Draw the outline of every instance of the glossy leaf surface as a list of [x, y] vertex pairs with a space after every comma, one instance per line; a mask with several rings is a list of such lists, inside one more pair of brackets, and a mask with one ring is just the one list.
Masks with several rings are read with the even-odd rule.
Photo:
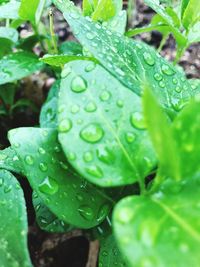
[[46, 206], [61, 220], [67, 223], [83, 228], [90, 228], [100, 223], [106, 217], [110, 207], [110, 203], [105, 199], [106, 195], [96, 189], [78, 176], [70, 167], [66, 161], [57, 140], [57, 131], [49, 129], [25, 128], [18, 128], [9, 132], [9, 139], [11, 144], [18, 143], [19, 145], [15, 150], [23, 163], [26, 175], [33, 189], [38, 195]]
[[19, 184], [15, 178], [12, 174], [4, 170], [0, 170], [0, 219], [1, 223], [0, 232], [0, 265], [3, 267], [31, 267], [32, 265], [29, 256], [27, 245], [27, 230], [28, 232], [27, 218], [25, 202], [23, 192]]
[[57, 6], [64, 12], [64, 16], [72, 28], [76, 36], [83, 45], [88, 48], [91, 53], [100, 61], [102, 65], [127, 87], [136, 93], [140, 95], [143, 88], [144, 81], [151, 84], [154, 92], [157, 96], [162, 105], [174, 110], [179, 111], [192, 95], [195, 94], [182, 73], [177, 70], [174, 66], [156, 53], [154, 49], [145, 44], [137, 42], [128, 38], [107, 30], [99, 24], [95, 24], [88, 19], [81, 16], [74, 6], [69, 4], [69, 2], [65, 2], [65, 4], [61, 4], [58, 0], [54, 0]]
[[10, 40], [14, 43], [17, 42], [18, 38], [18, 33], [15, 29], [11, 28], [4, 27], [0, 27], [0, 38], [5, 38]]
[[[137, 181], [143, 182], [143, 178], [154, 168], [156, 161], [153, 149], [147, 133], [145, 130], [146, 127], [142, 115], [141, 98], [129, 90], [128, 90], [116, 79], [100, 66], [88, 61], [76, 61], [66, 65], [62, 73], [62, 78], [59, 98], [58, 117], [59, 140], [66, 155], [71, 164], [86, 178], [93, 183], [102, 186], [115, 186], [133, 183]], [[75, 156], [70, 160], [72, 154]]]
[[8, 55], [4, 57], [0, 60], [0, 84], [4, 84], [6, 83], [15, 81], [30, 75], [31, 74], [42, 69], [44, 65], [38, 59], [34, 54], [26, 52], [16, 52], [18, 53], [13, 53]]

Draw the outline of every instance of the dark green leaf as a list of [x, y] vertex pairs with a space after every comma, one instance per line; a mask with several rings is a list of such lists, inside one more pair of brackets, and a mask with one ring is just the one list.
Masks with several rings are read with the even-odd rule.
[[[137, 181], [143, 182], [143, 178], [153, 169], [156, 163], [154, 152], [148, 137], [142, 115], [141, 99], [131, 91], [126, 89], [121, 83], [100, 66], [88, 61], [76, 61], [66, 65], [62, 73], [61, 91], [59, 96], [58, 119], [59, 139], [62, 145], [63, 149], [71, 164], [86, 178], [93, 183], [103, 186], [115, 186], [133, 183]], [[76, 154], [76, 159], [70, 160], [71, 154]]]
[[18, 147], [15, 146], [15, 150], [23, 164], [26, 175], [33, 189], [52, 213], [56, 215], [59, 219], [65, 222], [81, 228], [90, 228], [100, 224], [102, 220], [106, 217], [110, 207], [110, 202], [106, 200], [106, 196], [102, 190], [100, 191], [93, 186], [89, 184], [73, 171], [66, 161], [62, 151], [57, 141], [57, 134], [56, 130], [31, 128], [18, 128], [9, 132], [9, 139], [11, 143], [19, 143]]
[[57, 218], [47, 207], [38, 196], [34, 191], [33, 196], [33, 203], [36, 215], [36, 219], [38, 224], [41, 229], [48, 232], [57, 233], [61, 233], [70, 231], [74, 228], [73, 227], [65, 223]]
[[72, 41], [65, 41], [67, 42], [63, 42], [59, 47], [59, 51], [61, 54], [72, 55], [82, 55], [82, 47], [79, 43]]
[[33, 54], [31, 53], [26, 52], [22, 51], [24, 52], [19, 52], [10, 54], [7, 56], [3, 57], [0, 61], [0, 84], [4, 84], [6, 83], [15, 81], [30, 75], [31, 74], [35, 72], [40, 70], [44, 66], [42, 62], [39, 62], [38, 58]]
[[20, 185], [12, 174], [4, 170], [0, 170], [0, 222], [1, 220], [0, 235], [1, 239], [0, 246], [0, 262], [2, 267], [12, 267], [16, 266], [25, 267], [31, 267], [32, 265], [29, 256], [27, 245], [27, 231], [28, 231], [26, 210], [24, 197]]

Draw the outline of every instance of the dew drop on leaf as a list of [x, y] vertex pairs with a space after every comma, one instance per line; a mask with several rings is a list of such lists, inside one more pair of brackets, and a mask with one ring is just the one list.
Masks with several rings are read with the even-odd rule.
[[46, 163], [42, 162], [39, 164], [39, 167], [42, 172], [46, 172], [48, 169], [48, 167]]
[[163, 73], [169, 76], [173, 75], [175, 73], [173, 69], [167, 65], [162, 65], [162, 67], [161, 68]]
[[58, 190], [58, 186], [57, 182], [53, 179], [51, 177], [47, 176], [41, 184], [39, 184], [39, 190], [43, 193], [51, 195], [55, 194]]
[[161, 74], [159, 73], [155, 73], [154, 75], [154, 79], [157, 81], [161, 81], [163, 78]]
[[71, 152], [67, 154], [67, 157], [69, 161], [73, 161], [76, 160], [76, 156], [75, 153]]
[[107, 164], [112, 164], [114, 162], [115, 158], [114, 154], [106, 147], [102, 146], [99, 146], [97, 152], [98, 159], [103, 162]]
[[101, 140], [104, 134], [104, 132], [102, 128], [99, 124], [95, 123], [90, 123], [92, 124], [87, 125], [80, 133], [81, 138], [85, 141], [91, 143], [95, 143]]
[[93, 156], [92, 152], [88, 151], [84, 153], [83, 158], [85, 162], [91, 162], [93, 160]]
[[26, 156], [25, 157], [25, 163], [29, 165], [33, 165], [34, 161], [32, 156], [28, 155]]
[[162, 81], [160, 81], [159, 84], [160, 87], [163, 88], [165, 87], [165, 83]]
[[97, 178], [102, 178], [103, 177], [103, 173], [100, 167], [96, 166], [97, 165], [93, 165], [86, 168], [87, 173]]
[[81, 76], [77, 76], [72, 80], [71, 84], [71, 88], [73, 92], [79, 93], [84, 92], [87, 88], [87, 83]]
[[127, 132], [125, 135], [126, 137], [126, 141], [129, 143], [133, 143], [135, 141], [136, 137], [136, 135], [135, 134], [131, 132]]
[[59, 123], [58, 130], [60, 133], [68, 132], [72, 127], [72, 123], [70, 119], [65, 119], [63, 120]]
[[84, 219], [88, 220], [92, 220], [94, 218], [94, 214], [92, 209], [88, 206], [84, 205], [83, 205], [79, 207], [78, 210], [80, 214]]
[[73, 114], [77, 114], [79, 112], [80, 108], [79, 106], [75, 104], [75, 106], [74, 104], [71, 108], [71, 113]]
[[143, 56], [144, 60], [148, 65], [153, 66], [155, 64], [155, 60], [150, 53], [146, 52], [144, 52]]
[[104, 218], [109, 212], [110, 208], [109, 204], [106, 203], [100, 207], [97, 217], [97, 221], [102, 221]]
[[94, 102], [90, 102], [86, 105], [85, 110], [87, 112], [95, 112], [97, 109], [97, 107], [95, 103]]
[[117, 106], [120, 108], [122, 108], [124, 106], [124, 102], [122, 100], [118, 100], [117, 102]]
[[41, 147], [39, 147], [38, 150], [39, 153], [43, 155], [44, 154], [47, 152]]
[[136, 128], [139, 129], [146, 129], [146, 127], [144, 119], [141, 113], [137, 112], [133, 113], [132, 112], [130, 119], [131, 125]]
[[88, 64], [85, 69], [86, 72], [90, 72], [94, 70], [96, 66], [97, 65], [93, 62], [92, 62]]
[[109, 91], [106, 90], [102, 92], [100, 96], [100, 100], [104, 101], [108, 101], [110, 99], [111, 95]]

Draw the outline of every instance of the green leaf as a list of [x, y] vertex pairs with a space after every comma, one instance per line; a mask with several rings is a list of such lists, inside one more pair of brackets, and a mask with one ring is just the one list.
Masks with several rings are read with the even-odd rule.
[[159, 161], [159, 165], [162, 173], [171, 177], [174, 176], [177, 180], [181, 178], [179, 168], [179, 158], [176, 149], [176, 145], [170, 123], [168, 118], [162, 109], [159, 105], [149, 88], [146, 86], [143, 97], [144, 115], [148, 130], [152, 141], [158, 156]]
[[12, 0], [7, 3], [3, 3], [5, 4], [0, 5], [0, 19], [17, 19], [19, 18], [18, 13], [19, 8], [20, 6], [20, 2], [19, 2], [15, 0]]
[[181, 3], [181, 18], [182, 20], [186, 7], [187, 9], [187, 6], [190, 1], [191, 0], [182, 0]]
[[98, 267], [108, 266], [112, 267], [113, 266], [125, 267], [127, 266], [123, 259], [122, 258], [121, 253], [120, 253], [113, 235], [112, 234], [108, 236], [101, 240], [100, 245], [99, 263]]
[[2, 27], [0, 27], [0, 38], [5, 38], [10, 40], [14, 43], [17, 42], [18, 38], [18, 34], [17, 30], [16, 30], [12, 28]]
[[200, 189], [199, 183], [200, 179], [199, 174], [196, 178], [188, 177], [182, 181], [175, 183], [173, 179], [168, 178], [162, 185], [158, 192], [148, 196], [136, 196], [128, 197], [119, 202], [115, 209], [113, 219], [115, 234], [120, 250], [127, 259], [130, 267], [147, 266], [155, 267], [172, 266], [182, 267], [183, 266], [198, 266], [200, 261], [199, 249], [200, 240], [199, 208], [198, 210]]
[[200, 21], [199, 21], [191, 27], [188, 34], [188, 40], [189, 44], [196, 43], [200, 42], [200, 30], [199, 32], [200, 25]]
[[63, 42], [59, 47], [59, 50], [60, 54], [73, 55], [82, 55], [82, 47], [79, 43], [72, 41], [65, 41], [67, 42]]
[[173, 123], [173, 134], [177, 144], [177, 152], [179, 157], [180, 165], [180, 170], [182, 177], [189, 177], [189, 176], [199, 172], [200, 170], [199, 162], [200, 148], [199, 138], [200, 134], [200, 112], [199, 107], [200, 103], [200, 99], [196, 97], [196, 99], [191, 101], [191, 102], [178, 116]]
[[1, 239], [0, 248], [0, 252], [1, 266], [10, 267], [16, 266], [25, 267], [31, 267], [32, 265], [29, 256], [27, 245], [27, 233], [28, 229], [27, 222], [27, 217], [25, 203], [23, 192], [19, 184], [15, 178], [12, 174], [4, 170], [0, 170], [0, 219], [1, 223], [0, 232]]
[[190, 0], [189, 3], [188, 3], [183, 15], [182, 22], [183, 26], [187, 29], [189, 29], [196, 21], [197, 23], [197, 19], [200, 19], [200, 8], [199, 1], [197, 0]]
[[113, 0], [99, 0], [97, 5], [92, 15], [92, 19], [95, 21], [106, 21], [115, 16], [116, 12], [115, 5]]
[[93, 186], [89, 184], [73, 171], [66, 161], [62, 151], [57, 141], [57, 131], [49, 129], [25, 128], [18, 128], [9, 132], [9, 139], [12, 144], [17, 142], [19, 145], [15, 150], [23, 163], [26, 175], [33, 189], [52, 213], [56, 215], [61, 220], [65, 222], [84, 229], [90, 228], [100, 224], [110, 210], [111, 202], [107, 200], [107, 196], [102, 190], [100, 191]]
[[73, 55], [48, 55], [48, 54], [39, 60], [49, 65], [58, 67], [62, 67], [67, 63], [71, 61], [78, 60], [91, 60], [96, 61], [95, 59], [85, 56], [77, 55], [79, 56]]
[[[33, 25], [38, 24], [38, 23], [40, 19], [41, 15], [45, 2], [44, 0], [21, 0], [21, 6], [20, 4], [19, 14], [21, 19], [30, 21]], [[39, 11], [39, 15], [38, 13]]]
[[15, 81], [30, 75], [31, 74], [42, 69], [44, 65], [38, 59], [34, 54], [23, 51], [24, 52], [19, 52], [10, 54], [4, 57], [0, 60], [0, 84], [3, 84]]
[[[133, 183], [140, 180], [143, 184], [143, 179], [154, 167], [156, 163], [153, 149], [147, 133], [145, 130], [146, 127], [143, 120], [142, 115], [141, 99], [131, 91], [126, 89], [121, 83], [100, 66], [88, 61], [74, 61], [66, 65], [62, 73], [61, 90], [59, 96], [58, 119], [59, 139], [62, 145], [64, 151], [74, 168], [78, 170], [83, 176], [93, 183], [102, 186], [116, 186]], [[76, 160], [70, 160], [70, 154], [76, 154]]]
[[[15, 151], [12, 147], [9, 147], [3, 150], [0, 150], [0, 169], [6, 169], [6, 170], [14, 172], [18, 174], [23, 174], [23, 167], [21, 162]], [[16, 143], [15, 145], [17, 145]]]
[[13, 42], [10, 40], [9, 39], [0, 37], [0, 45], [1, 43], [0, 50], [0, 59], [6, 55], [7, 54], [11, 53], [12, 51]]
[[83, 0], [83, 5], [82, 3], [83, 8], [83, 12], [84, 16], [91, 16], [95, 9], [97, 5], [99, 0]]
[[57, 6], [64, 12], [64, 16], [71, 26], [76, 36], [80, 41], [99, 61], [102, 65], [127, 87], [136, 93], [140, 95], [143, 87], [144, 81], [151, 84], [154, 92], [163, 106], [179, 111], [183, 106], [190, 99], [193, 92], [190, 85], [182, 73], [178, 71], [175, 67], [157, 54], [154, 49], [143, 43], [138, 42], [113, 32], [107, 32], [105, 28], [98, 24], [93, 23], [87, 18], [82, 17], [72, 4], [72, 7], [66, 1], [64, 5], [57, 0], [54, 0]]
[[33, 196], [33, 203], [36, 215], [36, 219], [37, 223], [41, 229], [48, 232], [57, 233], [65, 233], [70, 231], [74, 228], [72, 226], [65, 223], [57, 218], [47, 207], [38, 196], [34, 191]]

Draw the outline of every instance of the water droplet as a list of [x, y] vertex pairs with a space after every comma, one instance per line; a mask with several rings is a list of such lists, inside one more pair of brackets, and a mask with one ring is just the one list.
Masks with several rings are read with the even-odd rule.
[[78, 210], [81, 216], [85, 219], [90, 221], [91, 220], [94, 218], [94, 214], [92, 209], [88, 206], [84, 205], [83, 205], [79, 207]]
[[61, 161], [59, 163], [62, 169], [67, 170], [68, 170], [68, 165]]
[[48, 169], [48, 167], [46, 163], [42, 162], [39, 164], [39, 167], [42, 172], [46, 172]]
[[38, 150], [39, 153], [43, 155], [44, 154], [47, 152], [41, 147], [39, 147]]
[[160, 87], [163, 88], [165, 87], [165, 83], [162, 81], [160, 81], [159, 84]]
[[93, 112], [97, 110], [96, 104], [93, 102], [89, 102], [85, 108], [85, 111], [88, 112]]
[[161, 81], [163, 78], [161, 74], [157, 73], [156, 74], [155, 72], [154, 77], [156, 81]]
[[71, 108], [71, 113], [75, 114], [79, 112], [80, 108], [79, 106], [75, 104], [75, 106], [74, 104]]
[[102, 92], [100, 96], [100, 100], [104, 101], [108, 101], [110, 99], [111, 95], [109, 91], [106, 90]]
[[71, 88], [73, 92], [79, 93], [84, 92], [87, 88], [87, 83], [81, 76], [77, 76], [72, 80], [71, 84]]
[[46, 177], [44, 181], [43, 182], [39, 184], [39, 190], [43, 193], [51, 195], [54, 195], [58, 190], [58, 185], [56, 181], [50, 177]]
[[155, 64], [155, 60], [150, 53], [146, 52], [144, 52], [143, 56], [144, 60], [148, 65], [153, 66]]
[[83, 158], [85, 162], [91, 162], [93, 160], [93, 156], [92, 152], [88, 151], [84, 153]]
[[96, 66], [97, 65], [93, 62], [92, 62], [88, 64], [85, 69], [86, 72], [90, 72], [94, 70]]
[[127, 132], [125, 135], [126, 139], [128, 143], [133, 143], [135, 141], [136, 137], [136, 135], [135, 134], [131, 132]]
[[94, 39], [96, 35], [96, 34], [92, 32], [88, 32], [87, 34], [86, 32], [86, 38], [90, 40]]
[[95, 165], [94, 166], [90, 166], [87, 168], [86, 169], [87, 173], [97, 178], [102, 178], [103, 177], [103, 173], [100, 167], [99, 167]]
[[58, 130], [60, 133], [68, 132], [72, 127], [72, 123], [70, 119], [65, 119], [61, 121], [59, 125]]
[[106, 203], [107, 204], [105, 204], [101, 207], [100, 207], [97, 217], [97, 221], [102, 221], [108, 214], [110, 209], [110, 205]]
[[33, 165], [34, 161], [32, 156], [28, 155], [25, 157], [25, 162], [29, 165]]
[[4, 188], [4, 192], [7, 193], [8, 193], [12, 190], [12, 186], [10, 184], [9, 186], [5, 186]]
[[132, 113], [130, 119], [131, 125], [136, 128], [141, 129], [146, 129], [146, 127], [144, 119], [141, 113], [139, 112], [134, 112], [136, 113]]
[[95, 143], [101, 140], [104, 134], [104, 132], [102, 128], [96, 123], [92, 123], [88, 125], [81, 131], [80, 135], [81, 137], [81, 138], [87, 142], [91, 143]]
[[76, 160], [76, 154], [72, 152], [71, 152], [67, 154], [67, 157], [69, 161], [73, 161]]
[[61, 78], [66, 78], [71, 72], [71, 67], [67, 67], [69, 66], [65, 67], [61, 74]]
[[178, 82], [179, 81], [175, 78], [174, 77], [172, 81], [173, 83], [174, 84], [176, 85]]
[[181, 87], [177, 86], [175, 89], [176, 92], [179, 93], [182, 91]]
[[103, 146], [99, 146], [97, 151], [97, 155], [99, 159], [100, 160], [105, 163], [108, 164], [113, 164], [114, 160], [115, 160], [115, 156], [114, 155], [108, 148]]
[[57, 153], [61, 152], [61, 150], [60, 146], [56, 145], [54, 148], [54, 151]]
[[175, 72], [170, 66], [166, 65], [162, 65], [162, 67], [161, 68], [163, 73], [169, 76], [173, 75]]
[[118, 100], [117, 102], [117, 106], [120, 108], [122, 108], [124, 106], [124, 102], [122, 100]]

